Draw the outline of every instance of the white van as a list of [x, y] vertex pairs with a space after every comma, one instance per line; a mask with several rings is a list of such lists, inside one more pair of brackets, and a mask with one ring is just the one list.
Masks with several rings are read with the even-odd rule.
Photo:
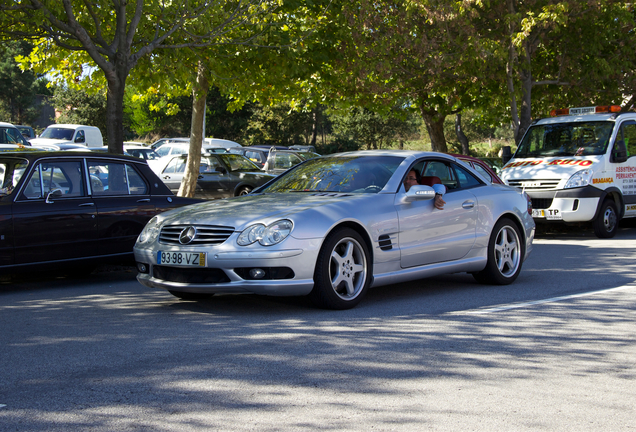
[[100, 129], [94, 126], [90, 126], [71, 124], [54, 124], [48, 126], [38, 137], [30, 140], [31, 144], [34, 146], [52, 144], [59, 144], [70, 143], [81, 144], [90, 147], [103, 147], [103, 138]]
[[505, 183], [523, 190], [531, 197], [535, 223], [572, 223], [591, 222], [598, 237], [609, 238], [615, 236], [620, 218], [636, 216], [636, 113], [620, 113], [620, 106], [598, 106], [594, 107], [572, 108], [552, 111], [552, 117], [535, 121], [526, 132], [515, 153], [502, 169], [500, 176]]

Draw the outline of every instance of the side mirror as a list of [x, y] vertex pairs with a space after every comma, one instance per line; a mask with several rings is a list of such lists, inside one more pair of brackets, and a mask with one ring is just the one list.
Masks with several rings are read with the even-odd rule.
[[49, 191], [46, 197], [46, 198], [45, 202], [48, 204], [54, 202], [50, 199], [52, 198], [55, 198], [63, 196], [63, 193], [61, 189], [57, 188]]
[[220, 166], [219, 166], [217, 167], [216, 167], [215, 171], [221, 174], [226, 174], [227, 172], [227, 171], [224, 167]]
[[435, 190], [431, 186], [421, 185], [413, 185], [405, 194], [404, 200], [407, 202], [422, 200], [429, 200], [435, 198]]
[[611, 162], [616, 163], [621, 163], [627, 161], [627, 150], [623, 140], [620, 140], [615, 142], [610, 159]]

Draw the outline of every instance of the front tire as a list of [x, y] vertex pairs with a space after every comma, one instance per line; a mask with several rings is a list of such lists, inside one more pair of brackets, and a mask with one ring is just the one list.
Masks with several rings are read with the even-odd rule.
[[488, 256], [486, 268], [479, 272], [473, 273], [474, 278], [481, 283], [497, 285], [504, 285], [511, 284], [518, 276], [521, 270], [523, 259], [523, 248], [519, 228], [510, 219], [504, 218], [497, 222], [492, 232], [488, 247]]
[[331, 233], [325, 241], [318, 256], [314, 277], [314, 287], [309, 296], [310, 300], [317, 306], [323, 308], [341, 310], [353, 308], [360, 302], [368, 290], [370, 284], [371, 272], [370, 254], [366, 243], [356, 231], [350, 228], [340, 228]]
[[597, 237], [602, 238], [611, 238], [616, 235], [618, 227], [618, 214], [616, 205], [613, 200], [608, 198], [603, 202], [598, 217], [593, 221], [594, 232]]

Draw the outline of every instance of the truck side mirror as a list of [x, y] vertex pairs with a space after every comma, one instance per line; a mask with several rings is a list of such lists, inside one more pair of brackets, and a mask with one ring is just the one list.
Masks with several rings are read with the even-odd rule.
[[512, 159], [512, 155], [510, 146], [503, 146], [502, 149], [502, 161], [504, 165], [511, 159]]
[[620, 140], [615, 142], [610, 159], [611, 162], [616, 163], [621, 163], [627, 161], [627, 152], [625, 144], [623, 140]]

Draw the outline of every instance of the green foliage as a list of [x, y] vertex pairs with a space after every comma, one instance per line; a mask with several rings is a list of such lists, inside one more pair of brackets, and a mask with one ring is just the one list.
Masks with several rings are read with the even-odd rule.
[[0, 48], [0, 112], [3, 120], [16, 124], [30, 124], [38, 117], [38, 108], [35, 104], [36, 93], [41, 92], [46, 83], [45, 79], [40, 78], [31, 70], [22, 71], [15, 58], [21, 55], [28, 55], [32, 48], [27, 42], [4, 41]]
[[107, 125], [106, 108], [106, 95], [99, 93], [95, 94], [91, 94], [81, 90], [66, 88], [62, 86], [58, 86], [55, 90], [52, 101], [57, 111], [62, 114], [56, 119], [56, 123], [80, 124], [94, 126], [98, 127], [104, 136]]
[[335, 136], [344, 142], [350, 140], [357, 143], [360, 147], [364, 146], [368, 149], [377, 149], [388, 148], [400, 141], [412, 139], [418, 132], [422, 121], [405, 109], [395, 109], [388, 114], [381, 114], [362, 108], [353, 107], [343, 112], [335, 112], [332, 118], [334, 132]]
[[296, 145], [306, 145], [310, 144], [312, 134], [313, 120], [311, 112], [307, 112], [292, 110], [289, 105], [278, 105], [274, 106], [261, 106], [260, 109], [254, 108], [253, 114], [248, 121], [245, 142], [250, 144], [271, 145], [283, 145], [287, 146]]

